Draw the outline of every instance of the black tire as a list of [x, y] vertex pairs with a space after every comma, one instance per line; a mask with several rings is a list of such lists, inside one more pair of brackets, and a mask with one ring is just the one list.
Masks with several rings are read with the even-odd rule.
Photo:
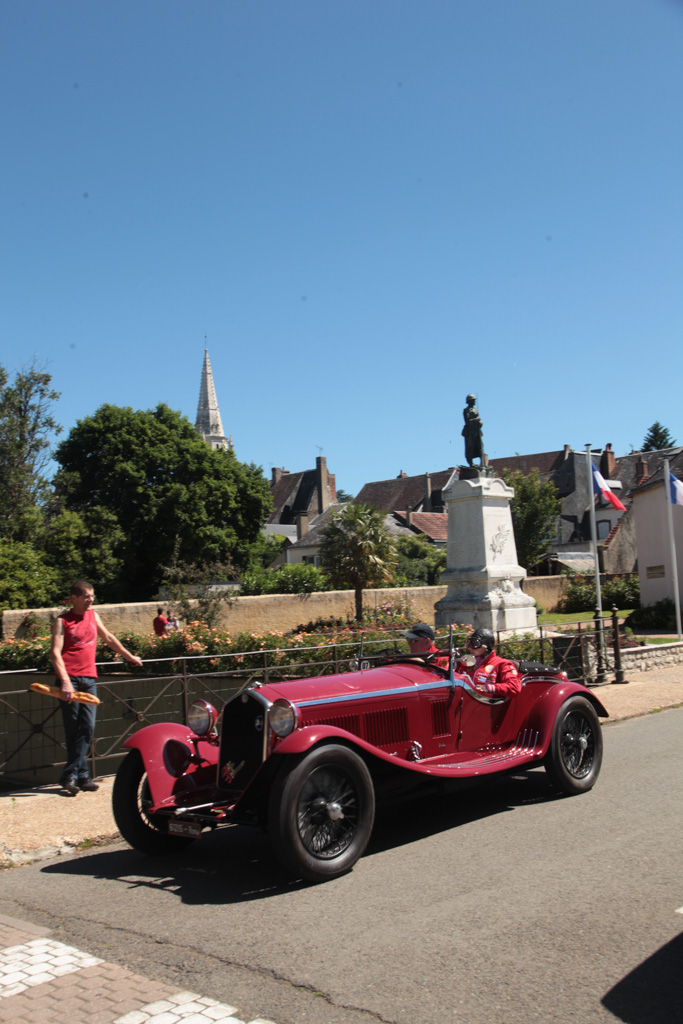
[[282, 774], [271, 793], [269, 808], [269, 833], [275, 852], [289, 870], [308, 881], [319, 882], [337, 877], [351, 870], [366, 848], [373, 827], [375, 807], [374, 787], [367, 765], [355, 752], [341, 745], [325, 745], [314, 749]]
[[545, 768], [552, 782], [563, 792], [570, 795], [580, 794], [591, 789], [597, 780], [601, 768], [603, 745], [601, 727], [597, 713], [590, 701], [578, 694], [567, 700], [560, 708], [554, 724], [551, 744], [545, 759]]
[[120, 766], [114, 781], [112, 800], [114, 818], [123, 838], [138, 851], [148, 854], [156, 855], [180, 851], [195, 840], [189, 837], [169, 835], [167, 831], [167, 819], [147, 813], [146, 808], [151, 804], [147, 776], [141, 754], [134, 748], [128, 754]]

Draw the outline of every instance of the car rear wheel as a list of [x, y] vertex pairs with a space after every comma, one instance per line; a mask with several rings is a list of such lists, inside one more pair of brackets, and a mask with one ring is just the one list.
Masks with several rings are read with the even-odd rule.
[[560, 708], [554, 724], [551, 745], [545, 760], [546, 770], [553, 783], [566, 794], [578, 794], [590, 790], [596, 782], [601, 766], [603, 745], [600, 722], [594, 707], [586, 698], [576, 695], [567, 700]]
[[314, 882], [329, 880], [349, 871], [364, 852], [373, 827], [375, 804], [373, 783], [365, 762], [353, 751], [341, 745], [326, 745], [313, 750], [281, 776], [271, 795], [269, 807], [269, 832], [276, 853], [288, 868], [299, 876]]
[[118, 769], [113, 788], [112, 802], [114, 818], [123, 838], [133, 847], [141, 852], [154, 855], [179, 851], [195, 840], [188, 837], [169, 835], [167, 831], [168, 822], [166, 818], [154, 815], [149, 812], [152, 802], [146, 773], [142, 757], [138, 750], [133, 749], [128, 754]]

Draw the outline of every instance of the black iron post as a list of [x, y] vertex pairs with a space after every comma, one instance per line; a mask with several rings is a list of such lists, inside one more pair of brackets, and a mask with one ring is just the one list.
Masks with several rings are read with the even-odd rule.
[[596, 607], [594, 617], [595, 629], [597, 645], [597, 673], [595, 681], [595, 685], [603, 685], [605, 682], [604, 645], [603, 620], [598, 607]]
[[613, 641], [615, 676], [612, 684], [623, 684], [629, 682], [624, 677], [621, 656], [621, 646], [620, 639], [617, 607], [613, 605], [612, 614]]

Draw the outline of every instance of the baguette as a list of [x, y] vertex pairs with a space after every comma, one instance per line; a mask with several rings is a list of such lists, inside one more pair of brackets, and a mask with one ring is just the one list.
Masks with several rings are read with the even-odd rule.
[[[61, 699], [61, 689], [57, 686], [51, 686], [37, 682], [30, 683], [29, 690], [35, 692]], [[78, 692], [74, 692], [73, 701], [86, 704], [97, 705], [101, 702], [98, 697], [87, 692]]]

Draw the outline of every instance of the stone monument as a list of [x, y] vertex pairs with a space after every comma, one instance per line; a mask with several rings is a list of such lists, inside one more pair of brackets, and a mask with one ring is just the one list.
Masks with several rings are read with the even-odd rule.
[[[483, 450], [482, 423], [474, 404], [474, 395], [468, 395], [464, 416], [465, 453], [468, 466], [455, 471], [442, 493], [448, 515], [447, 565], [440, 581], [448, 587], [447, 593], [435, 606], [435, 625], [464, 624], [496, 630], [529, 630], [537, 628], [535, 601], [521, 590], [520, 584], [527, 571], [518, 565], [510, 505], [515, 490], [493, 475]], [[480, 458], [480, 466], [472, 465], [476, 457]]]

